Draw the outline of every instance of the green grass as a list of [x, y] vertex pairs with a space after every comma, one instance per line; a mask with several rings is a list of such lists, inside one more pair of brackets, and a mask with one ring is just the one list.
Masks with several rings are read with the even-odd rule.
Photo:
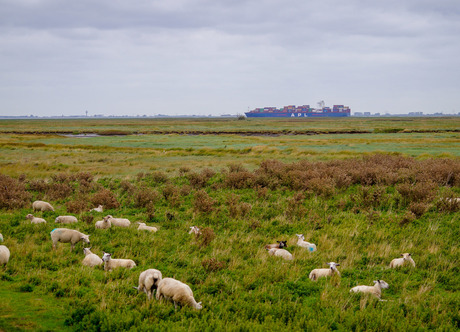
[[37, 331], [65, 331], [70, 329], [64, 325], [65, 315], [64, 307], [60, 301], [48, 295], [41, 294], [38, 292], [34, 291], [35, 285], [25, 284], [19, 285], [13, 282], [2, 281], [0, 284], [0, 329], [3, 331], [20, 331], [24, 330]]
[[[0, 208], [0, 233], [12, 253], [7, 267], [0, 267], [0, 299], [0, 330], [18, 329], [96, 331], [133, 330], [180, 331], [225, 330], [261, 331], [274, 329], [327, 331], [331, 330], [378, 331], [432, 330], [453, 331], [460, 329], [459, 247], [460, 217], [457, 209], [446, 210], [440, 202], [447, 197], [460, 197], [458, 145], [458, 132], [433, 133], [375, 133], [365, 134], [254, 136], [221, 135], [211, 136], [155, 135], [82, 138], [5, 134], [0, 135], [0, 173], [20, 178], [30, 196], [21, 208], [8, 194], [15, 193], [13, 184], [0, 185], [0, 204], [17, 204], [13, 208]], [[63, 226], [90, 234], [92, 250], [101, 256], [103, 251], [112, 253], [114, 258], [130, 258], [136, 260], [137, 268], [109, 272], [82, 266], [82, 243], [71, 253], [69, 244], [61, 244], [53, 252], [49, 234], [56, 226], [53, 219], [64, 214], [77, 215], [79, 224]], [[174, 310], [172, 303], [146, 302], [146, 295], [135, 292], [139, 273], [148, 268], [157, 268], [167, 277], [174, 277], [190, 285], [197, 301], [203, 301], [202, 311], [185, 308]], [[127, 229], [96, 230], [93, 223], [107, 214], [142, 221], [160, 228], [156, 234], [139, 233], [134, 225]], [[80, 203], [89, 208], [95, 206], [94, 197], [103, 188], [110, 190], [121, 205], [93, 215], [95, 219], [89, 224], [82, 221], [90, 212], [71, 213], [69, 203]], [[371, 285], [375, 279], [384, 279], [391, 287], [382, 293], [386, 302], [348, 293], [357, 284]], [[55, 212], [35, 213], [49, 222], [45, 225], [31, 225], [25, 218], [34, 199], [48, 199], [56, 208]], [[312, 282], [307, 276], [313, 268], [325, 267], [328, 261], [339, 261], [342, 277]], [[288, 262], [267, 255], [263, 245], [285, 239], [295, 261]], [[216, 237], [206, 246], [187, 232], [191, 225], [212, 228]], [[388, 269], [389, 262], [403, 252], [411, 252], [417, 268]], [[143, 121], [115, 120], [108, 123], [90, 122], [102, 130], [116, 129], [124, 123], [138, 130]], [[202, 212], [195, 202], [200, 188], [214, 201], [212, 212]], [[318, 251], [312, 254], [295, 245], [298, 232], [317, 245]], [[446, 128], [453, 125], [435, 118], [432, 123], [403, 120], [414, 127]], [[283, 128], [284, 122], [240, 122], [236, 125]], [[193, 183], [207, 167], [217, 171], [201, 186]], [[96, 177], [88, 184], [71, 178], [78, 172], [90, 172]], [[385, 123], [372, 121], [373, 126], [406, 128], [402, 121]], [[71, 190], [54, 199], [52, 188], [68, 184]], [[359, 121], [343, 123], [342, 128], [363, 126], [371, 122]], [[205, 268], [211, 259], [222, 264], [214, 271]], [[183, 127], [191, 123], [164, 121], [168, 126]], [[229, 173], [229, 164], [239, 165], [247, 169]], [[163, 194], [168, 188], [178, 196], [168, 199]], [[207, 127], [209, 122], [200, 120], [192, 125]], [[328, 121], [303, 125], [327, 126]], [[392, 153], [372, 156], [375, 151], [387, 151]], [[19, 122], [23, 131], [32, 124]], [[59, 122], [32, 122], [54, 126]], [[223, 121], [217, 125], [230, 126], [229, 122]], [[244, 203], [251, 205], [243, 214]], [[280, 161], [262, 163], [267, 159]]]

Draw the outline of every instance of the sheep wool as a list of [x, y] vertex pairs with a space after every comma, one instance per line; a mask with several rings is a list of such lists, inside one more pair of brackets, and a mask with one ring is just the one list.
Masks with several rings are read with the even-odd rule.
[[159, 270], [153, 269], [149, 269], [142, 272], [139, 277], [139, 283], [138, 287], [133, 287], [139, 291], [139, 292], [144, 291], [147, 296], [148, 300], [151, 300], [153, 293], [158, 287], [159, 282], [162, 280], [162, 274]]
[[182, 306], [187, 305], [193, 308], [199, 310], [203, 308], [201, 302], [197, 303], [193, 296], [193, 292], [189, 286], [175, 279], [171, 278], [164, 278], [159, 282], [157, 291], [156, 296], [157, 300], [164, 298], [173, 302], [176, 309], [178, 305]]
[[59, 216], [55, 219], [55, 223], [69, 224], [70, 223], [77, 223], [78, 221], [76, 217], [72, 216]]
[[129, 227], [131, 223], [130, 222], [128, 219], [122, 218], [115, 218], [110, 215], [106, 215], [108, 216], [104, 217], [111, 221], [112, 226], [121, 227]]
[[100, 220], [95, 223], [95, 228], [100, 229], [107, 229], [111, 227], [112, 225], [111, 221], [106, 217], [104, 217], [103, 220]]
[[7, 264], [9, 260], [10, 256], [10, 252], [8, 248], [4, 245], [0, 245], [0, 265]]
[[103, 207], [104, 206], [100, 205], [96, 208], [94, 208], [89, 211], [103, 212]]
[[42, 201], [34, 201], [32, 204], [33, 210], [36, 211], [54, 211], [54, 209], [52, 205], [50, 203]]
[[287, 251], [288, 250], [276, 248], [273, 248], [268, 250], [269, 255], [278, 256], [276, 257], [281, 257], [286, 260], [293, 260], [293, 258], [292, 254]]
[[85, 255], [85, 257], [82, 262], [82, 264], [86, 266], [93, 267], [98, 266], [103, 264], [103, 262], [101, 258], [97, 255], [91, 252], [90, 248], [84, 248], [83, 251]]
[[86, 235], [76, 230], [63, 228], [55, 228], [57, 229], [53, 229], [50, 233], [53, 245], [53, 249], [56, 249], [56, 246], [58, 242], [65, 243], [71, 243], [71, 251], [76, 246], [74, 245], [80, 241], [82, 241], [88, 244], [90, 243], [89, 239], [89, 235]]
[[1, 233], [0, 234], [0, 242], [3, 242], [3, 237]]
[[122, 267], [130, 269], [135, 267], [137, 265], [136, 264], [133, 260], [129, 259], [112, 259], [110, 253], [106, 253], [104, 252], [102, 259], [104, 263], [104, 270], [106, 271], [110, 271], [118, 267]]
[[46, 223], [46, 220], [42, 218], [34, 217], [32, 214], [28, 214], [26, 217], [27, 220], [28, 218], [31, 222], [33, 224]]
[[374, 286], [370, 286], [362, 285], [351, 288], [350, 292], [358, 293], [359, 292], [364, 293], [368, 293], [373, 295], [380, 299], [381, 295], [382, 289], [386, 289], [389, 288], [389, 284], [382, 280], [375, 280], [377, 281], [372, 281], [374, 282]]
[[412, 258], [410, 253], [405, 253], [401, 254], [402, 258], [393, 259], [390, 263], [390, 268], [395, 268], [400, 267], [408, 263], [409, 263], [414, 267], [415, 267], [415, 263], [413, 259]]
[[157, 232], [157, 228], [152, 226], [147, 226], [145, 223], [137, 222], [139, 226], [138, 225], [138, 230], [146, 230], [152, 232]]
[[296, 235], [298, 238], [297, 245], [301, 247], [309, 249], [308, 250], [308, 251], [313, 252], [317, 250], [315, 244], [304, 241], [304, 239], [305, 239], [303, 234], [296, 234]]
[[333, 276], [335, 274], [339, 276], [340, 277], [341, 276], [339, 271], [337, 270], [336, 266], [340, 266], [340, 264], [334, 262], [330, 262], [326, 264], [328, 264], [330, 268], [322, 269], [315, 269], [310, 272], [309, 277], [310, 279], [314, 281], [318, 280], [318, 278], [323, 277]]

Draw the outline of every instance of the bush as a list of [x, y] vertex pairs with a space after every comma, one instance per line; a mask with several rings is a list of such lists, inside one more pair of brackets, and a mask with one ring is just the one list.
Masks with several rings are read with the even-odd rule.
[[213, 211], [215, 202], [204, 190], [200, 190], [195, 193], [194, 198], [194, 207], [195, 211], [203, 213], [209, 213]]
[[225, 262], [219, 261], [215, 258], [210, 258], [212, 259], [203, 260], [201, 263], [201, 264], [205, 270], [209, 273], [210, 272], [214, 272], [223, 269], [225, 266]]
[[0, 208], [13, 209], [21, 208], [30, 205], [30, 203], [32, 196], [29, 192], [26, 191], [25, 184], [19, 181], [18, 180], [2, 174], [0, 174]]
[[114, 193], [107, 189], [101, 189], [101, 190], [94, 194], [92, 198], [91, 199], [92, 204], [96, 206], [101, 205], [103, 205], [105, 209], [114, 209], [119, 207], [120, 205]]
[[160, 196], [158, 192], [149, 188], [145, 187], [140, 187], [142, 188], [139, 188], [135, 195], [134, 200], [135, 207], [144, 208], [149, 207], [147, 206], [152, 206], [158, 201]]

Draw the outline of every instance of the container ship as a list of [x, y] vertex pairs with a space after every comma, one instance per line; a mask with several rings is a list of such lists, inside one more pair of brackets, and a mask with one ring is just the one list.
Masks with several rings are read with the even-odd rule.
[[248, 117], [346, 117], [350, 116], [351, 109], [347, 106], [341, 105], [333, 105], [332, 109], [325, 106], [324, 101], [320, 101], [318, 104], [318, 108], [313, 108], [308, 105], [299, 106], [291, 105], [280, 108], [271, 107], [257, 108], [244, 114]]

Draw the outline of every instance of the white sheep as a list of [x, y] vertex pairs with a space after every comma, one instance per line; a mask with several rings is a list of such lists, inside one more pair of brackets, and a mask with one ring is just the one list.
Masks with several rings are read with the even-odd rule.
[[137, 222], [138, 226], [139, 224], [138, 230], [146, 230], [152, 232], [157, 232], [157, 228], [152, 226], [147, 226], [145, 223]]
[[133, 260], [129, 259], [112, 259], [110, 253], [106, 253], [104, 252], [102, 259], [104, 262], [104, 270], [106, 271], [110, 271], [115, 268], [120, 267], [130, 268], [128, 269], [135, 268], [136, 264]]
[[93, 267], [98, 266], [103, 264], [103, 262], [101, 258], [97, 255], [91, 252], [90, 248], [84, 248], [83, 251], [85, 255], [85, 257], [82, 262], [82, 264], [86, 266]]
[[277, 241], [277, 243], [271, 244], [269, 244], [265, 245], [265, 249], [270, 250], [268, 249], [277, 248], [282, 248], [287, 247], [287, 241]]
[[54, 211], [54, 209], [52, 205], [50, 203], [42, 201], [34, 201], [32, 204], [33, 210], [36, 211]]
[[128, 219], [122, 218], [115, 218], [110, 215], [107, 215], [105, 218], [109, 219], [112, 225], [112, 226], [121, 227], [128, 227], [130, 226], [130, 222]]
[[31, 214], [29, 214], [25, 217], [30, 220], [32, 224], [46, 223], [46, 220], [42, 218], [35, 217]]
[[291, 253], [284, 249], [274, 248], [268, 249], [268, 251], [269, 255], [272, 255], [284, 258], [286, 260], [293, 260], [293, 257]]
[[326, 264], [328, 264], [330, 268], [316, 269], [312, 270], [309, 275], [309, 278], [314, 281], [318, 280], [318, 278], [323, 277], [334, 276], [332, 275], [337, 274], [339, 276], [341, 276], [339, 271], [337, 270], [336, 266], [340, 266], [340, 264], [334, 262], [330, 262]]
[[189, 234], [201, 235], [199, 234], [201, 234], [201, 230], [196, 226], [191, 226], [190, 229]]
[[102, 205], [98, 205], [98, 207], [96, 208], [91, 209], [90, 212], [93, 211], [99, 212], [103, 212], [103, 207]]
[[381, 280], [375, 280], [377, 281], [372, 281], [374, 282], [374, 286], [370, 286], [362, 285], [351, 288], [350, 292], [359, 293], [357, 292], [365, 293], [369, 293], [375, 296], [380, 299], [381, 295], [382, 289], [387, 289], [389, 286], [385, 281]]
[[164, 298], [173, 302], [176, 309], [177, 309], [177, 305], [183, 306], [184, 305], [188, 305], [195, 309], [199, 310], [203, 308], [201, 302], [197, 303], [193, 296], [193, 293], [190, 287], [184, 283], [172, 278], [163, 278], [158, 284], [156, 295], [156, 299], [160, 300]]
[[59, 216], [55, 218], [55, 223], [60, 223], [64, 224], [77, 223], [78, 221], [76, 217], [72, 216]]
[[76, 230], [64, 228], [55, 228], [57, 229], [53, 229], [50, 233], [53, 244], [53, 249], [56, 249], [57, 242], [66, 243], [71, 243], [71, 249], [72, 251], [75, 245], [77, 242], [82, 241], [88, 244], [90, 243], [89, 239], [89, 235], [86, 235]]
[[106, 217], [104, 217], [103, 220], [100, 220], [95, 223], [95, 228], [100, 229], [107, 229], [111, 227], [112, 225], [111, 221]]
[[303, 234], [296, 234], [296, 235], [298, 238], [297, 245], [301, 247], [309, 249], [308, 250], [308, 251], [313, 252], [317, 250], [315, 244], [304, 241], [304, 239], [305, 239]]
[[148, 300], [151, 300], [153, 293], [154, 290], [158, 288], [158, 284], [162, 279], [162, 274], [159, 270], [153, 269], [149, 269], [142, 272], [139, 277], [139, 283], [138, 287], [133, 287], [136, 289], [140, 292], [140, 291], [144, 291], [146, 294], [148, 298]]
[[401, 254], [402, 258], [393, 259], [390, 263], [390, 268], [396, 268], [402, 266], [407, 263], [413, 264], [411, 265], [414, 267], [415, 267], [415, 263], [413, 259], [412, 258], [410, 253], [405, 253]]
[[0, 234], [0, 242], [3, 242], [3, 237], [1, 233]]
[[5, 266], [8, 262], [10, 257], [10, 252], [8, 248], [4, 245], [0, 245], [0, 265], [5, 264]]

